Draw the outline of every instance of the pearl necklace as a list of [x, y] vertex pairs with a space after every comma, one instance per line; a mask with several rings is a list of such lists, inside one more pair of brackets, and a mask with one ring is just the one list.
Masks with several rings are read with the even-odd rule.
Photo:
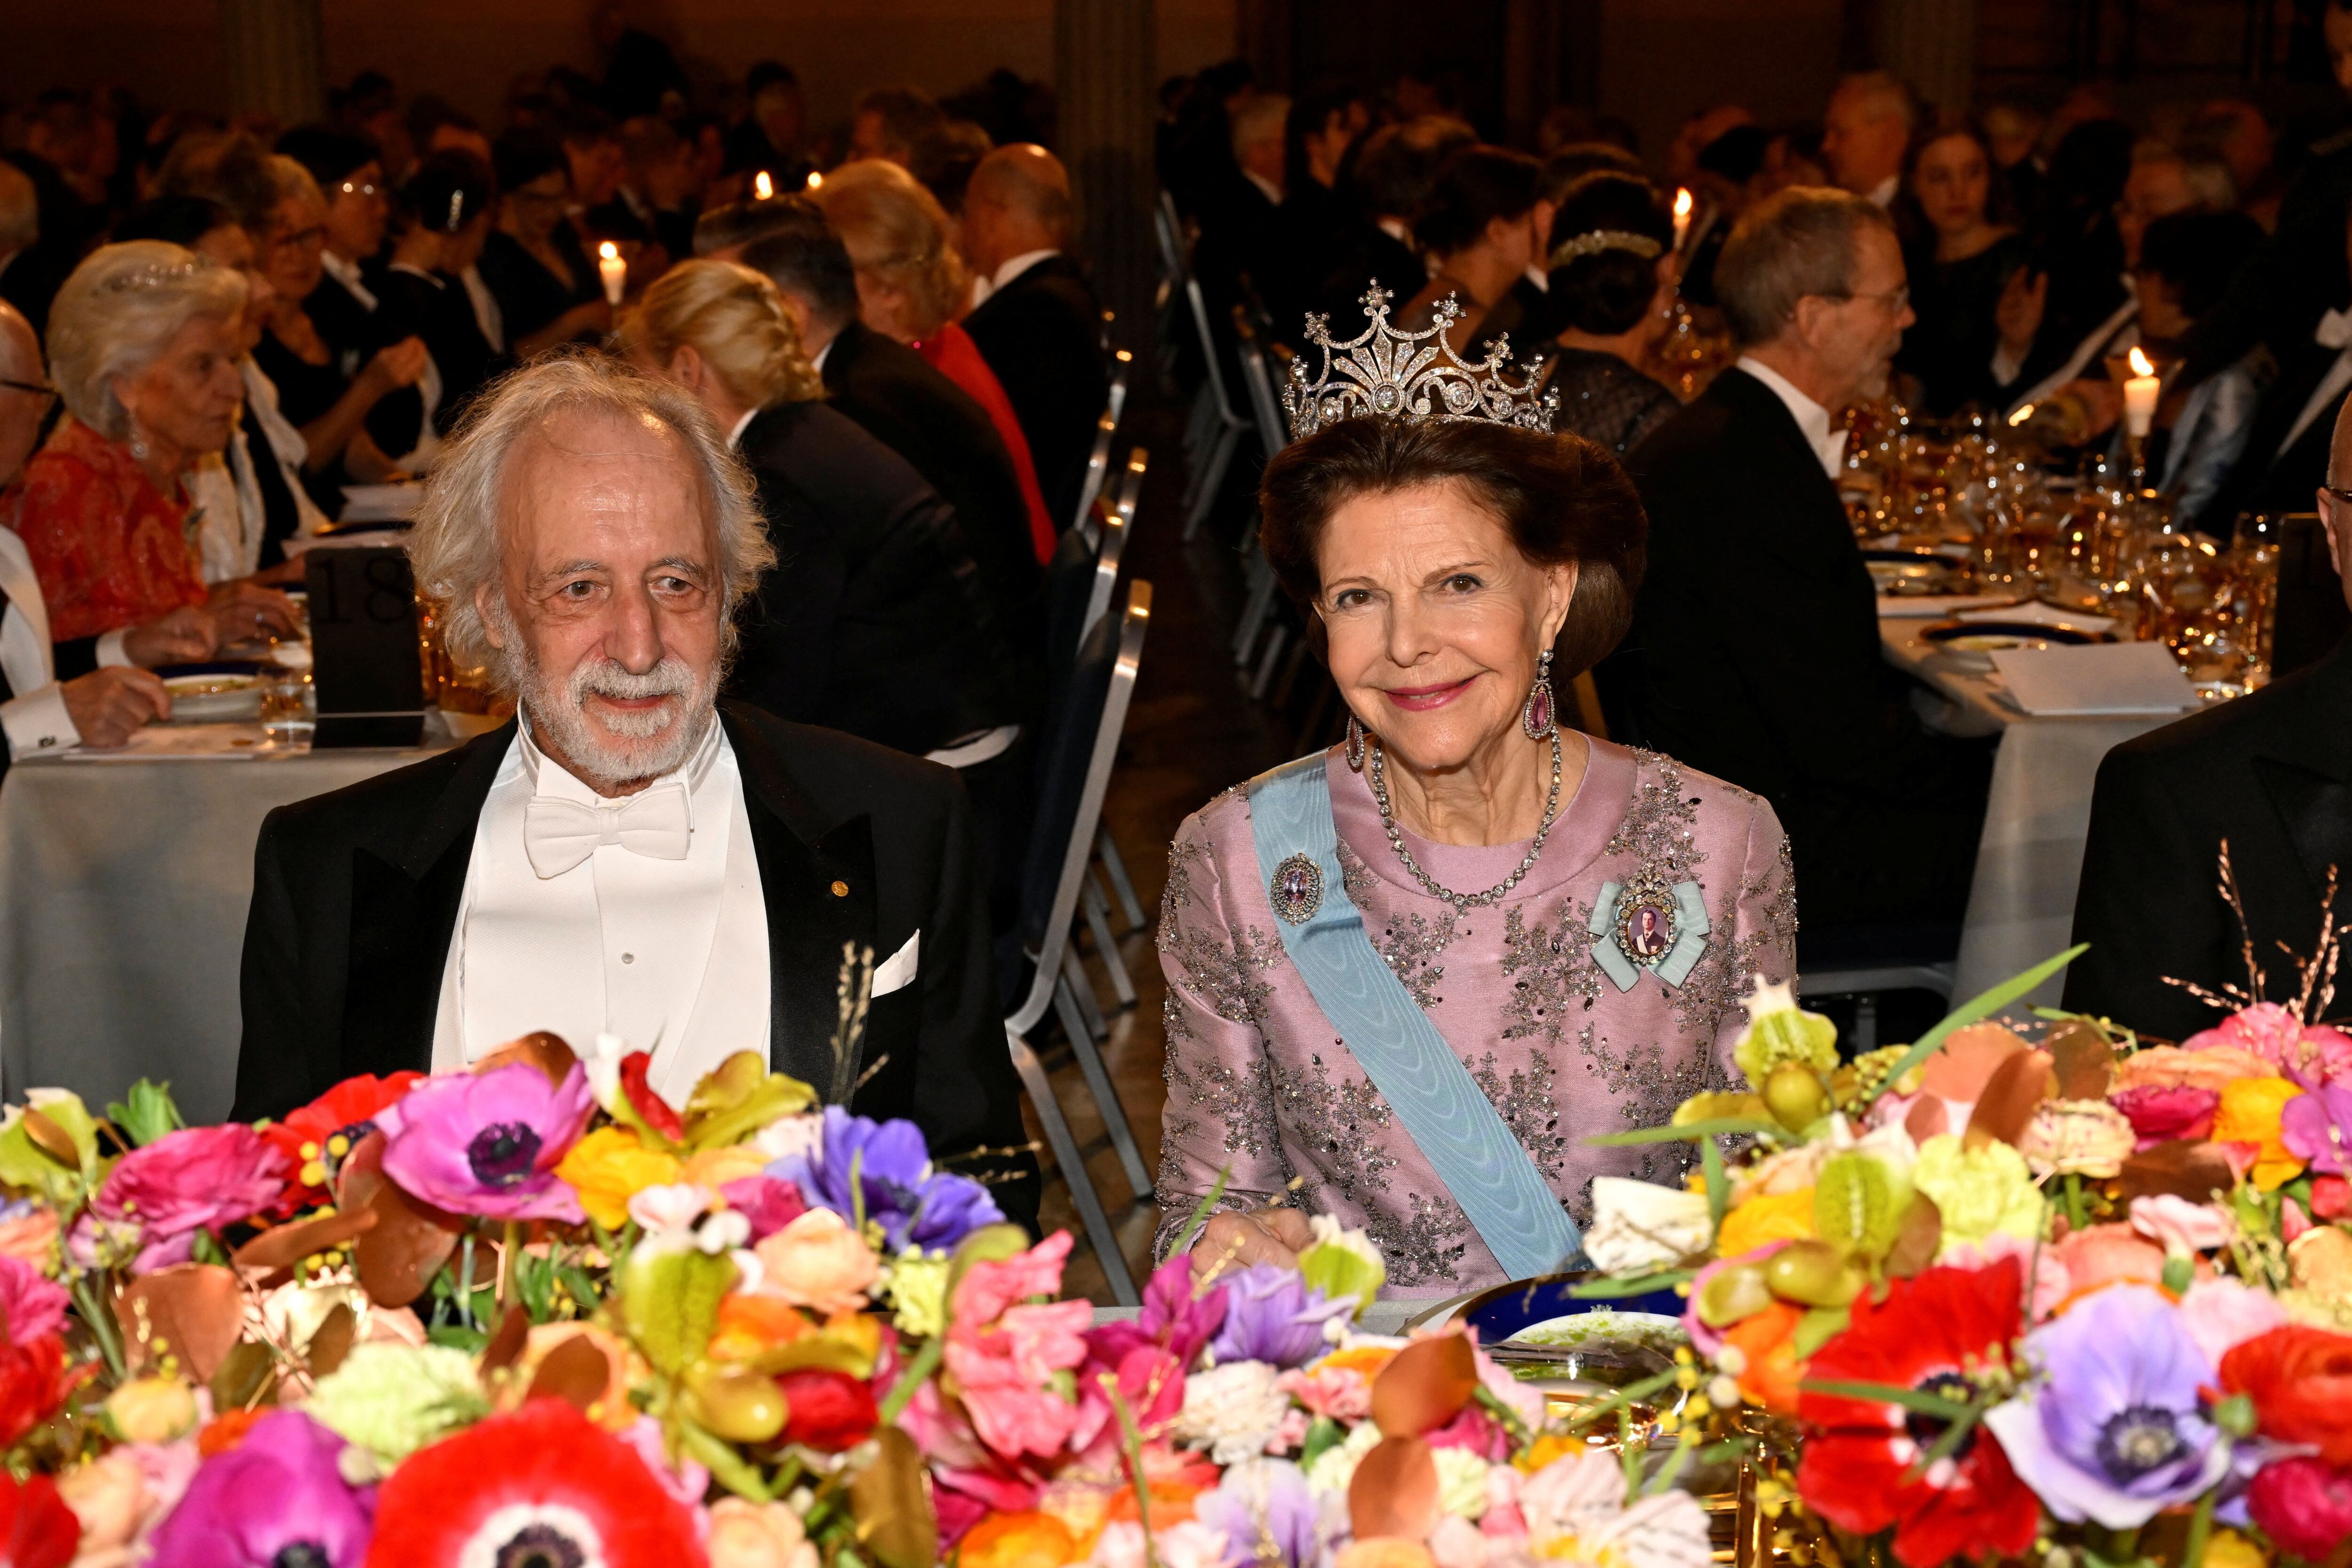
[[1369, 778], [1385, 834], [1402, 865], [1432, 896], [1448, 904], [1459, 914], [1470, 908], [1495, 904], [1509, 894], [1536, 863], [1556, 819], [1562, 775], [1562, 747], [1557, 731], [1551, 736], [1551, 779], [1544, 814], [1527, 855], [1505, 880], [1487, 890], [1474, 894], [1456, 893], [1442, 885], [1417, 863], [1405, 845], [1391, 805], [1384, 775], [1384, 746], [1374, 739]]

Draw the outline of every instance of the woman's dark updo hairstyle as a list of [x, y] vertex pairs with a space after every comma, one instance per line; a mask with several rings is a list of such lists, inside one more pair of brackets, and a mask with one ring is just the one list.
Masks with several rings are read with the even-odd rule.
[[1660, 193], [1640, 176], [1614, 172], [1597, 172], [1580, 178], [1566, 191], [1553, 223], [1549, 243], [1553, 249], [1578, 236], [1605, 230], [1637, 235], [1656, 241], [1660, 251], [1647, 257], [1619, 247], [1585, 255], [1549, 268], [1549, 296], [1565, 326], [1597, 336], [1612, 337], [1632, 329], [1648, 311], [1658, 288], [1657, 259], [1672, 247], [1673, 220]]
[[1340, 421], [1284, 448], [1265, 469], [1260, 493], [1262, 548], [1286, 594], [1299, 606], [1315, 646], [1322, 650], [1326, 632], [1317, 608], [1322, 586], [1318, 556], [1323, 528], [1339, 507], [1360, 497], [1386, 495], [1426, 484], [1458, 482], [1501, 523], [1522, 557], [1541, 568], [1575, 562], [1580, 570], [1570, 609], [1553, 645], [1557, 683], [1588, 670], [1618, 643], [1631, 624], [1634, 597], [1646, 563], [1646, 519], [1637, 492], [1622, 467], [1602, 446], [1570, 434], [1549, 434], [1483, 421], [1412, 423], [1367, 416]]
[[1538, 203], [1541, 187], [1542, 165], [1531, 156], [1507, 149], [1480, 144], [1462, 148], [1449, 155], [1439, 170], [1425, 211], [1412, 224], [1415, 239], [1423, 248], [1439, 257], [1466, 249], [1483, 238], [1489, 224], [1497, 219], [1508, 221], [1525, 216]]
[[492, 172], [474, 154], [457, 149], [446, 149], [425, 156], [399, 188], [395, 208], [404, 225], [446, 234], [457, 233], [488, 208], [493, 197]]

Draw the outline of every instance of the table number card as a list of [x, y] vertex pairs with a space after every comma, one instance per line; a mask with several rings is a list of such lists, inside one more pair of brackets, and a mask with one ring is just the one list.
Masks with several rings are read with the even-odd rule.
[[315, 657], [314, 681], [320, 711], [313, 748], [416, 746], [421, 743], [425, 702], [420, 657], [415, 582], [406, 553], [395, 546], [318, 549], [306, 554], [308, 608]]

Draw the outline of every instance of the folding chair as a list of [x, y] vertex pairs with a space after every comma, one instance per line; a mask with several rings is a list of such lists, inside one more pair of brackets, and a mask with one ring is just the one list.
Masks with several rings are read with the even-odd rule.
[[1118, 416], [1108, 410], [1097, 419], [1096, 438], [1090, 453], [1073, 525], [1074, 529], [1087, 538], [1090, 545], [1098, 546], [1097, 531], [1092, 517], [1093, 508], [1101, 493], [1108, 468], [1111, 448], [1117, 434]]
[[1123, 616], [1100, 621], [1082, 646], [1064, 700], [1050, 727], [1037, 821], [1028, 868], [1027, 916], [1035, 963], [1028, 995], [1005, 1022], [1009, 1050], [1113, 1293], [1120, 1304], [1136, 1305], [1139, 1299], [1115, 1232], [1048, 1078], [1027, 1038], [1051, 1009], [1059, 1009], [1075, 1053], [1138, 1203], [1150, 1199], [1152, 1190], [1121, 1105], [1085, 1023], [1073, 1019], [1062, 977], [1091, 846], [1137, 675], [1152, 600], [1150, 582], [1131, 583]]
[[[1188, 543], [1195, 537], [1218, 498], [1242, 434], [1251, 423], [1235, 412], [1226, 386], [1205, 300], [1197, 277], [1187, 277], [1183, 287], [1204, 361], [1204, 378], [1192, 426], [1197, 433], [1189, 478], [1187, 519], [1182, 538]], [[1208, 452], [1205, 460], [1198, 455], [1202, 447]]]

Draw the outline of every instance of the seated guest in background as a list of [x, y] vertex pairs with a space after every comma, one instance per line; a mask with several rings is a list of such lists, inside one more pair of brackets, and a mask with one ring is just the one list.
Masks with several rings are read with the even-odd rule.
[[425, 345], [414, 336], [371, 350], [340, 349], [323, 336], [305, 303], [320, 287], [324, 273], [324, 203], [309, 172], [282, 154], [268, 161], [278, 195], [266, 235], [257, 241], [260, 265], [277, 295], [272, 314], [252, 357], [277, 390], [279, 411], [303, 435], [307, 449], [303, 479], [312, 497], [331, 517], [340, 515], [346, 483], [379, 483], [394, 476], [395, 465], [367, 432], [366, 421], [378, 403], [397, 391], [415, 386], [430, 364]]
[[224, 206], [196, 196], [164, 196], [133, 208], [114, 226], [118, 240], [157, 240], [178, 245], [243, 277], [247, 291], [238, 333], [238, 369], [246, 388], [237, 427], [225, 452], [226, 462], [200, 461], [184, 480], [203, 516], [194, 542], [202, 578], [210, 585], [266, 572], [299, 577], [288, 568], [287, 540], [324, 531], [330, 523], [302, 484], [308, 444], [278, 407], [276, 389], [251, 357], [276, 308], [277, 291], [258, 265], [253, 236]]
[[1697, 204], [1682, 248], [1680, 296], [1691, 305], [1710, 308], [1714, 304], [1713, 270], [1722, 246], [1737, 219], [1765, 193], [1764, 162], [1772, 139], [1763, 128], [1748, 122], [1729, 127], [1697, 152], [1693, 178]]
[[[918, 146], [939, 128], [945, 118], [937, 102], [922, 89], [909, 86], [877, 88], [865, 93], [857, 101], [853, 116], [848, 160], [878, 159], [909, 167]], [[780, 193], [791, 187], [777, 185]]]
[[[968, 807], [952, 773], [940, 767], [717, 698], [735, 609], [772, 559], [749, 478], [702, 408], [683, 392], [600, 356], [542, 361], [504, 382], [436, 465], [410, 544], [421, 588], [445, 604], [451, 656], [484, 666], [519, 700], [519, 719], [442, 756], [271, 813], [261, 829], [243, 963], [236, 1119], [283, 1115], [352, 1073], [460, 1069], [523, 1033], [549, 1029], [586, 1051], [605, 1032], [652, 1053], [651, 1086], [679, 1105], [700, 1077], [744, 1048], [867, 1115], [912, 1117], [943, 1158], [1026, 1143], [994, 985]], [[872, 1005], [854, 1055], [837, 1061], [832, 1044], [845, 946], [873, 955]], [[1034, 1166], [1025, 1154], [979, 1162], [1025, 1179], [996, 1195], [1018, 1218], [1034, 1219]]]
[[771, 59], [753, 64], [744, 80], [749, 110], [727, 135], [723, 174], [738, 177], [738, 190], [754, 172], [769, 172], [773, 190], [779, 193], [801, 190], [814, 168], [802, 144], [806, 132], [805, 98], [796, 74], [787, 66]]
[[1014, 747], [1023, 702], [1010, 653], [952, 510], [905, 460], [823, 400], [823, 389], [772, 282], [739, 264], [693, 259], [656, 281], [618, 334], [633, 362], [692, 392], [751, 468], [781, 565], [768, 572], [738, 617], [741, 643], [726, 680], [726, 694], [796, 722], [818, 724], [957, 768], [972, 800], [982, 861], [1006, 907], [992, 912], [992, 928], [1010, 930], [1017, 915], [1018, 874], [1030, 810], [1027, 749]]
[[0, 300], [16, 308], [38, 332], [61, 277], [55, 248], [41, 245], [38, 195], [31, 178], [13, 163], [0, 159]]
[[1891, 209], [1898, 193], [1906, 149], [1919, 118], [1917, 99], [1901, 79], [1885, 70], [1850, 74], [1840, 80], [1824, 110], [1822, 154], [1837, 186], [1868, 199], [1883, 210]]
[[1560, 399], [1553, 427], [1596, 442], [1622, 458], [1681, 408], [1673, 392], [1641, 370], [1671, 324], [1668, 313], [1675, 287], [1672, 217], [1659, 194], [1645, 180], [1625, 173], [1597, 172], [1570, 186], [1552, 223], [1549, 294], [1565, 325], [1556, 340], [1549, 383]]
[[[2037, 402], [2080, 376], [2098, 377], [2105, 355], [2124, 352], [2137, 341], [2137, 302], [2132, 293], [2120, 214], [2135, 168], [2132, 131], [2119, 121], [2101, 118], [2078, 123], [2066, 132], [2053, 156], [2044, 188], [2042, 214], [2032, 238], [2032, 264], [2013, 273], [1997, 308], [2000, 346], [1993, 366], [1999, 398], [2005, 408]], [[2160, 192], [2161, 171], [2143, 171], [2141, 207], [2153, 214]]]
[[320, 336], [353, 373], [364, 357], [388, 341], [373, 319], [377, 300], [372, 281], [385, 236], [389, 213], [388, 186], [376, 145], [364, 136], [329, 126], [303, 126], [278, 137], [277, 152], [292, 158], [310, 174], [324, 200], [321, 277], [302, 305]]
[[618, 129], [612, 118], [594, 104], [576, 101], [561, 109], [551, 119], [567, 163], [571, 195], [568, 221], [583, 239], [635, 239], [635, 235], [608, 235], [596, 227], [592, 214], [607, 210], [615, 200], [626, 174], [626, 161]]
[[968, 190], [961, 233], [964, 257], [986, 287], [961, 326], [1003, 385], [1026, 434], [1055, 527], [1070, 527], [1109, 387], [1103, 348], [1103, 311], [1079, 261], [1071, 255], [1072, 201], [1067, 172], [1053, 153], [1032, 142], [995, 149], [977, 165]]
[[2216, 99], [2203, 105], [2187, 126], [2179, 142], [2185, 153], [2215, 155], [2226, 165], [2238, 197], [2237, 208], [2257, 222], [2266, 234], [2275, 230], [2285, 188], [2275, 162], [2276, 138], [2269, 119], [2259, 107], [2243, 99]]
[[1456, 298], [1462, 311], [1449, 336], [1467, 359], [1484, 357], [1472, 350], [1486, 334], [1483, 324], [1522, 281], [1529, 267], [1549, 253], [1549, 208], [1540, 197], [1541, 165], [1527, 154], [1479, 144], [1455, 152], [1440, 170], [1426, 206], [1413, 223], [1413, 235], [1430, 268], [1429, 280], [1397, 311], [1400, 328], [1421, 330], [1433, 323], [1440, 300]]
[[[110, 664], [62, 682], [58, 681], [40, 585], [23, 542], [12, 528], [0, 527], [0, 777], [15, 759], [76, 746], [116, 747], [151, 719], [169, 718], [170, 697], [156, 676], [128, 664]], [[0, 299], [0, 495], [14, 483], [32, 451], [54, 394], [47, 386], [38, 340], [20, 311]], [[196, 612], [183, 609], [164, 637], [142, 639], [166, 660], [202, 657], [212, 650], [210, 633]]]
[[1289, 264], [1276, 215], [1285, 195], [1286, 160], [1285, 141], [1290, 99], [1278, 93], [1255, 93], [1232, 110], [1230, 141], [1234, 169], [1203, 190], [1199, 214], [1201, 235], [1194, 248], [1193, 267], [1203, 290], [1212, 323], [1223, 338], [1234, 308], [1259, 297], [1262, 278], [1281, 278]]
[[71, 677], [99, 664], [168, 663], [149, 653], [158, 641], [178, 643], [190, 620], [174, 611], [202, 610], [206, 646], [292, 628], [284, 595], [240, 582], [207, 591], [188, 540], [186, 476], [203, 458], [221, 453], [236, 429], [243, 387], [236, 367], [246, 287], [237, 274], [173, 245], [142, 241], [103, 246], [88, 257], [61, 287], [50, 319], [51, 378], [68, 413], [27, 466], [13, 496], [9, 523], [21, 538], [38, 578], [60, 674]]
[[[1410, 300], [1427, 281], [1427, 267], [1414, 242], [1412, 226], [1429, 204], [1438, 171], [1454, 152], [1475, 143], [1475, 132], [1459, 120], [1433, 115], [1375, 130], [1367, 136], [1359, 150], [1349, 190], [1364, 221], [1321, 270], [1311, 307], [1328, 315], [1335, 337], [1343, 340], [1364, 329], [1362, 298], [1367, 279], [1377, 280], [1399, 300]], [[1276, 325], [1285, 342], [1303, 347], [1300, 319], [1277, 319]]]
[[660, 254], [645, 261], [645, 276], [657, 276], [671, 261], [691, 256], [697, 180], [693, 149], [667, 120], [646, 114], [624, 122], [618, 136], [625, 166], [612, 200], [588, 213], [585, 222], [596, 234], [659, 247]]
[[[1643, 562], [1643, 510], [1618, 464], [1589, 442], [1474, 419], [1412, 423], [1360, 413], [1302, 435], [1268, 464], [1262, 492], [1265, 553], [1325, 654], [1349, 716], [1349, 742], [1225, 792], [1184, 821], [1172, 848], [1159, 941], [1168, 982], [1162, 1250], [1213, 1190], [1217, 1213], [1192, 1250], [1196, 1271], [1291, 1260], [1311, 1212], [1365, 1228], [1389, 1263], [1388, 1294], [1435, 1297], [1549, 1271], [1577, 1250], [1595, 1175], [1675, 1181], [1685, 1155], [1590, 1145], [1592, 1134], [1663, 1122], [1684, 1096], [1720, 1083], [1753, 987], [1792, 977], [1795, 906], [1780, 831], [1769, 804], [1669, 759], [1557, 727], [1549, 701], [1621, 635]], [[1298, 921], [1360, 956], [1348, 984], [1319, 985], [1285, 953]], [[1462, 1163], [1483, 1193], [1514, 1174], [1521, 1200], [1497, 1215], [1433, 1155], [1430, 1123], [1479, 1148]], [[1435, 1079], [1455, 1088], [1440, 1109], [1405, 1091]], [[1376, 994], [1356, 1017], [1342, 1007], [1367, 984]]]
[[1964, 125], [1936, 130], [1916, 144], [1906, 163], [1896, 211], [1914, 235], [1906, 256], [1916, 322], [1906, 334], [1895, 368], [1918, 382], [1917, 405], [1927, 413], [1946, 416], [1972, 402], [1990, 405], [1998, 400], [1992, 364], [2000, 340], [1995, 316], [2004, 287], [2024, 261], [2026, 250], [1998, 193], [1990, 150], [1979, 132]]
[[[2147, 448], [2147, 477], [2170, 503], [2176, 515], [2226, 540], [2235, 518], [2207, 515], [2249, 442], [2262, 393], [2273, 369], [2259, 350], [2182, 392], [2179, 349], [2200, 317], [2219, 303], [2232, 278], [2264, 241], [2259, 225], [2242, 212], [2181, 212], [2149, 224], [2140, 245], [2135, 280], [2142, 339], [2163, 369], [2165, 385]], [[2124, 460], [2119, 429], [2116, 459]]]
[[[2224, 539], [2232, 536], [2237, 517], [2245, 512], [2299, 511], [2315, 486], [2327, 482], [2335, 431], [2352, 382], [2352, 285], [2347, 285], [2308, 339], [2280, 354], [2276, 375], [2262, 394], [2235, 466], [2196, 518], [2200, 530]], [[2338, 237], [2352, 258], [2352, 214], [2347, 214]], [[2259, 255], [2239, 276], [2263, 264]], [[2191, 329], [2191, 342], [2203, 335]], [[2265, 351], [2256, 343], [2252, 354]]]
[[432, 371], [419, 383], [434, 395], [419, 402], [417, 424], [406, 432], [413, 446], [401, 460], [403, 467], [426, 468], [458, 416], [499, 368], [502, 359], [485, 336], [464, 280], [488, 238], [495, 205], [488, 168], [467, 152], [442, 152], [423, 158], [400, 190], [395, 211], [396, 237], [379, 283], [382, 310], [390, 329], [419, 338], [427, 349]]
[[861, 319], [866, 328], [914, 349], [986, 412], [1019, 481], [1032, 547], [1041, 563], [1051, 559], [1057, 538], [1055, 517], [1047, 511], [1026, 434], [1005, 389], [970, 337], [950, 319], [968, 297], [970, 279], [948, 238], [948, 219], [934, 197], [907, 170], [880, 159], [843, 165], [812, 196], [847, 250], [855, 267]]
[[1307, 312], [1317, 308], [1324, 273], [1340, 253], [1360, 245], [1367, 223], [1346, 187], [1349, 152], [1370, 125], [1370, 110], [1361, 94], [1343, 85], [1312, 88], [1291, 101], [1285, 128], [1286, 160], [1282, 198], [1275, 218], [1276, 256], [1255, 281], [1268, 317], [1286, 340], [1297, 333]]
[[[2234, 1004], [2218, 1008], [2170, 981], [2185, 981], [2215, 994], [2227, 986], [2252, 989], [2244, 955], [2251, 950], [2268, 975], [2255, 999], [2293, 1002], [2300, 978], [2278, 945], [2306, 959], [2315, 954], [2322, 932], [2322, 898], [2333, 871], [2352, 883], [2352, 638], [2315, 665], [2109, 750], [2098, 771], [2074, 911], [2074, 939], [2090, 946], [2068, 969], [2063, 1004], [2176, 1041], [2219, 1023]], [[2338, 575], [2352, 580], [2352, 419], [2339, 411], [2331, 428], [2333, 462], [2316, 500]], [[2217, 893], [2220, 854], [2226, 843], [2244, 921]], [[2341, 926], [2346, 895], [2340, 892], [2332, 917]]]
[[1880, 393], [1907, 323], [1904, 266], [1891, 219], [1865, 196], [1800, 186], [1753, 207], [1727, 240], [1717, 273], [1718, 298], [1742, 351], [1738, 362], [1634, 452], [1630, 463], [1650, 519], [1649, 570], [1634, 620], [1643, 742], [1766, 797], [1786, 825], [1809, 925], [1833, 926], [1887, 921], [1958, 922], [1969, 891], [1990, 768], [1986, 747], [1925, 733], [1883, 663], [1873, 587], [1836, 489], [1846, 432], [1832, 423], [1853, 402]]
[[1044, 581], [1013, 463], [983, 409], [918, 353], [862, 324], [854, 263], [819, 210], [803, 197], [782, 197], [760, 205], [767, 234], [744, 247], [742, 262], [773, 281], [834, 405], [908, 461], [954, 509], [993, 607], [1024, 665], [1043, 653], [1043, 615], [1036, 613]]
[[478, 268], [498, 307], [508, 352], [525, 360], [558, 344], [578, 339], [596, 339], [611, 329], [612, 317], [598, 271], [566, 214], [572, 198], [570, 163], [561, 141], [543, 130], [515, 128], [501, 135], [496, 146], [496, 176], [501, 204], [498, 227], [487, 237]]

